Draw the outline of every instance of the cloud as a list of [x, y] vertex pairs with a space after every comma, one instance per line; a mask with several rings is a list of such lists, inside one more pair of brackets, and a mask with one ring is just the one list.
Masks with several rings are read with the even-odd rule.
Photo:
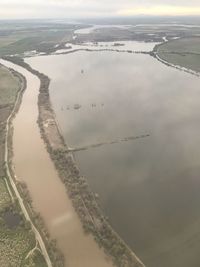
[[34, 18], [41, 17], [45, 18], [56, 17], [73, 17], [84, 16], [82, 17], [91, 16], [105, 16], [109, 15], [111, 16], [118, 15], [153, 14], [151, 15], [166, 14], [200, 14], [200, 5], [199, 0], [175, 0], [120, 0], [76, 0], [0, 0], [0, 18]]
[[136, 15], [140, 14], [141, 15], [169, 15], [173, 16], [178, 15], [199, 15], [200, 13], [200, 6], [198, 7], [193, 7], [189, 6], [185, 7], [181, 6], [169, 6], [165, 5], [167, 6], [151, 6], [147, 8], [141, 7], [138, 8], [136, 7], [132, 9], [133, 8], [123, 9], [118, 11], [118, 15], [125, 16]]

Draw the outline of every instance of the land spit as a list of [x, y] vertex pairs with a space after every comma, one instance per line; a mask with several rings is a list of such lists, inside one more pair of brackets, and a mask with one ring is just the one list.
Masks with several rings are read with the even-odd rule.
[[[68, 198], [63, 185], [57, 178], [57, 174], [47, 154], [44, 155], [44, 143], [41, 156], [36, 150], [36, 143], [29, 146], [30, 140], [28, 137], [27, 147], [29, 147], [31, 155], [35, 154], [32, 164], [36, 170], [37, 176], [43, 179], [34, 178], [24, 179], [30, 191], [35, 207], [41, 214], [45, 221], [51, 235], [57, 240], [58, 246], [62, 251], [65, 257], [66, 265], [71, 266], [95, 266], [99, 267], [108, 266], [112, 266], [112, 262], [107, 260], [111, 258], [117, 266], [137, 267], [144, 266], [142, 262], [137, 257], [129, 248], [112, 228], [102, 214], [94, 194], [91, 191], [84, 177], [81, 177], [79, 170], [74, 160], [72, 153], [66, 153], [67, 147], [61, 135], [56, 122], [54, 113], [51, 107], [48, 88], [49, 88], [50, 79], [46, 76], [33, 69], [21, 59], [14, 57], [5, 58], [23, 67], [26, 71], [18, 67], [32, 83], [39, 87], [37, 76], [40, 80], [40, 91], [38, 104], [39, 106], [39, 117], [38, 122], [42, 136], [44, 140], [49, 153], [58, 171], [59, 175], [66, 187], [69, 198]], [[25, 118], [18, 116], [18, 120], [25, 122], [28, 110], [24, 114]], [[102, 246], [107, 256], [106, 258], [103, 250], [100, 250], [94, 241], [93, 236], [101, 248]], [[82, 226], [87, 233], [92, 233], [93, 237], [84, 233]], [[33, 128], [29, 133], [35, 139], [33, 135]], [[26, 100], [27, 104], [28, 109], [30, 105], [30, 102]], [[42, 141], [39, 136], [36, 141], [40, 142]], [[22, 169], [28, 170], [26, 164]], [[33, 112], [37, 117], [37, 110]], [[44, 169], [49, 171], [46, 175]], [[42, 159], [45, 157], [45, 165]], [[30, 164], [30, 157], [27, 163]], [[23, 133], [23, 128], [19, 130]], [[23, 177], [21, 172], [19, 177]], [[18, 147], [17, 151], [22, 148]], [[33, 175], [32, 172], [29, 177]]]

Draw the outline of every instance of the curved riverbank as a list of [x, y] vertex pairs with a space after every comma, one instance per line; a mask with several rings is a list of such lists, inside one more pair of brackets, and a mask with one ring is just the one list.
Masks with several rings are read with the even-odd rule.
[[[43, 139], [44, 139], [51, 157], [52, 158], [59, 173], [60, 177], [65, 184], [70, 197], [86, 232], [92, 233], [99, 245], [104, 248], [105, 252], [110, 255], [117, 266], [144, 266], [136, 256], [127, 246], [110, 226], [109, 224], [102, 215], [94, 195], [90, 189], [85, 178], [81, 177], [80, 173], [73, 158], [73, 154], [64, 152], [66, 151], [66, 145], [59, 131], [50, 102], [48, 89], [50, 81], [48, 77], [31, 68], [29, 65], [15, 58], [11, 58], [15, 63], [19, 64], [38, 76], [41, 81], [39, 100], [39, 119], [38, 121]], [[96, 262], [94, 266], [97, 266]]]
[[[190, 74], [195, 76], [200, 77], [200, 72], [193, 70], [189, 68], [184, 67], [177, 64], [173, 64], [172, 62], [165, 60], [167, 59], [162, 58], [161, 54], [159, 52], [159, 48], [166, 44], [168, 42], [166, 42], [159, 44], [155, 45], [154, 49], [153, 50], [150, 54], [152, 56], [162, 63], [169, 67], [171, 67], [179, 70]], [[178, 55], [178, 52], [169, 52], [175, 55], [177, 53]], [[188, 53], [191, 54], [193, 53]]]

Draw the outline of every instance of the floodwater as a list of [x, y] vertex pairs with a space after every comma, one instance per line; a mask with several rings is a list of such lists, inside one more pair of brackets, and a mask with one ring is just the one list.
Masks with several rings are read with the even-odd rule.
[[66, 48], [67, 49], [59, 49], [54, 53], [56, 54], [67, 53], [65, 52], [73, 51], [77, 49], [89, 49], [93, 51], [98, 50], [112, 50], [120, 52], [121, 51], [128, 51], [139, 52], [144, 51], [142, 52], [152, 51], [155, 45], [159, 44], [160, 43], [151, 42], [145, 43], [147, 42], [129, 41], [121, 41], [117, 42], [96, 42], [94, 43], [90, 42], [86, 42], [79, 44], [75, 44], [67, 43], [65, 44]]
[[103, 211], [114, 228], [147, 266], [152, 267], [200, 267], [199, 251], [200, 243], [200, 153], [199, 145], [200, 141], [199, 104], [200, 96], [199, 79], [191, 75], [166, 66], [148, 55], [108, 52], [88, 52], [80, 51], [73, 54], [30, 58], [26, 60], [33, 67], [46, 74], [51, 78], [50, 93], [52, 104], [67, 144], [73, 148], [99, 143], [142, 134], [150, 134], [147, 138], [98, 147], [74, 153], [82, 174], [86, 176], [93, 191], [98, 193]]
[[74, 34], [87, 34], [91, 33], [96, 30], [106, 28], [112, 28], [127, 29], [131, 27], [131, 25], [90, 25], [92, 26], [80, 29], [74, 31]]
[[97, 245], [92, 236], [85, 235], [79, 220], [65, 191], [65, 188], [57, 174], [57, 173], [41, 138], [37, 123], [38, 113], [38, 107], [37, 105], [39, 89], [39, 79], [24, 69], [18, 66], [2, 60], [3, 64], [14, 69], [25, 76], [27, 80], [27, 88], [23, 96], [22, 103], [13, 123], [14, 132], [13, 137], [13, 149], [14, 153], [13, 162], [17, 180], [24, 181], [29, 189], [35, 210], [40, 213], [50, 233], [51, 237], [56, 239], [58, 246], [64, 255], [67, 267], [111, 267], [112, 265], [106, 258], [104, 253]]

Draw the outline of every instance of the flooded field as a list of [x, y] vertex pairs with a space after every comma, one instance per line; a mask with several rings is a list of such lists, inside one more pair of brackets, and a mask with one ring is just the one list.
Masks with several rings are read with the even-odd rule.
[[49, 231], [51, 238], [56, 240], [59, 248], [65, 256], [65, 266], [76, 267], [111, 267], [112, 265], [102, 250], [101, 251], [91, 236], [85, 235], [78, 217], [75, 212], [71, 202], [66, 193], [65, 188], [57, 174], [49, 155], [41, 138], [39, 128], [37, 124], [38, 114], [38, 96], [40, 83], [38, 78], [21, 67], [5, 61], [2, 63], [14, 69], [25, 76], [27, 81], [27, 88], [23, 96], [22, 103], [18, 112], [13, 122], [14, 133], [13, 134], [13, 147], [14, 155], [13, 160], [14, 168], [17, 180], [22, 181], [26, 183], [32, 199], [35, 211], [40, 213]]
[[192, 267], [198, 267], [200, 263], [199, 257], [200, 235], [200, 196], [199, 192], [200, 186], [200, 152], [199, 145], [200, 141], [199, 108], [200, 91], [198, 78], [180, 71], [167, 67], [148, 55], [138, 55], [125, 53], [105, 52], [87, 52], [81, 51], [73, 54], [30, 58], [26, 60], [34, 68], [48, 75], [51, 79], [50, 91], [51, 99], [61, 129], [66, 141], [70, 148], [77, 148], [94, 144], [111, 142], [131, 136], [150, 135], [146, 138], [97, 147], [74, 153], [82, 174], [86, 176], [93, 191], [98, 194], [102, 208], [114, 228], [148, 267], [167, 267], [171, 266]]
[[93, 51], [98, 50], [113, 50], [119, 52], [127, 51], [132, 52], [139, 52], [144, 51], [142, 52], [152, 51], [155, 45], [159, 44], [157, 43], [151, 42], [149, 43], [133, 41], [122, 41], [118, 42], [96, 42], [98, 43], [86, 42], [81, 44], [77, 44], [67, 43], [65, 44], [66, 48], [67, 49], [59, 49], [54, 53], [57, 54], [66, 53], [70, 51], [73, 51], [79, 49], [88, 49]]

